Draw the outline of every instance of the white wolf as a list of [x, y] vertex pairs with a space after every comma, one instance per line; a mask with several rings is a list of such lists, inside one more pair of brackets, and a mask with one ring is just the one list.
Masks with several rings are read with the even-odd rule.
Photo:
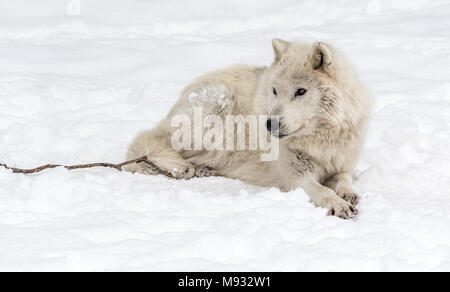
[[[353, 172], [363, 145], [371, 107], [371, 96], [359, 80], [352, 65], [339, 52], [329, 45], [317, 42], [313, 44], [293, 43], [274, 38], [272, 42], [276, 58], [270, 67], [236, 66], [202, 76], [184, 89], [179, 100], [166, 118], [156, 127], [139, 135], [130, 147], [127, 158], [132, 159], [146, 155], [159, 169], [170, 172], [177, 178], [191, 178], [195, 176], [217, 175], [241, 180], [258, 186], [277, 187], [284, 191], [303, 187], [315, 205], [329, 209], [329, 214], [347, 219], [355, 216], [358, 212], [355, 207], [360, 197], [353, 191], [352, 182]], [[213, 114], [224, 118], [228, 115], [279, 116], [267, 121], [267, 130], [274, 136], [279, 137], [279, 158], [273, 161], [260, 161], [259, 151], [174, 150], [171, 145], [171, 137], [174, 131], [170, 121], [176, 116], [182, 114], [194, 118], [194, 107], [201, 107], [204, 115]], [[147, 174], [156, 174], [157, 170], [144, 163], [131, 165], [127, 170]]]

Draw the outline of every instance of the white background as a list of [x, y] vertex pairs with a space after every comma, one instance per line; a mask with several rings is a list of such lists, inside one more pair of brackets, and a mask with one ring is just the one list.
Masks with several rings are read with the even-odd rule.
[[270, 41], [274, 37], [306, 41], [326, 41], [337, 47], [353, 60], [362, 79], [373, 92], [376, 104], [366, 146], [356, 172], [356, 189], [362, 196], [359, 218], [353, 222], [325, 216], [326, 210], [312, 207], [302, 189], [285, 195], [278, 190], [253, 187], [240, 182], [219, 178], [173, 181], [161, 176], [151, 177], [100, 169], [69, 172], [63, 169], [50, 170], [38, 175], [24, 176], [0, 169], [0, 270], [84, 270], [107, 271], [115, 270], [252, 271], [370, 270], [381, 271], [414, 270], [450, 270], [450, 153], [450, 2], [442, 0], [357, 0], [298, 1], [258, 0], [243, 1], [179, 0], [82, 0], [80, 8], [65, 0], [0, 0], [0, 161], [17, 167], [32, 167], [50, 162], [70, 164], [99, 161], [123, 162], [128, 143], [142, 130], [149, 129], [162, 119], [176, 100], [181, 89], [199, 74], [238, 63], [269, 65], [273, 57]]

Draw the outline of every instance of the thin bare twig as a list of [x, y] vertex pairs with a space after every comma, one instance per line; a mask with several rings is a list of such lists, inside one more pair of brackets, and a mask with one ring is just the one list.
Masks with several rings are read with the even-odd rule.
[[24, 174], [32, 174], [41, 172], [47, 169], [51, 169], [61, 167], [63, 167], [69, 170], [83, 169], [99, 167], [112, 168], [122, 172], [123, 167], [135, 163], [145, 163], [154, 168], [157, 172], [170, 178], [173, 178], [173, 175], [171, 173], [164, 171], [160, 169], [152, 162], [145, 156], [139, 158], [118, 164], [106, 163], [94, 163], [88, 164], [72, 165], [68, 166], [56, 164], [49, 164], [41, 166], [31, 169], [25, 169], [10, 167], [8, 165], [0, 163], [0, 167], [3, 167], [9, 170], [12, 170], [13, 173]]

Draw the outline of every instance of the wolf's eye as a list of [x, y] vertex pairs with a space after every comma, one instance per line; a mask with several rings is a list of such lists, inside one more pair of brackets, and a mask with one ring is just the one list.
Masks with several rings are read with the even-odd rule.
[[307, 93], [307, 90], [303, 88], [300, 88], [296, 91], [295, 96], [295, 97], [302, 96]]
[[275, 87], [273, 89], [273, 93], [276, 97], [277, 95], [277, 91]]

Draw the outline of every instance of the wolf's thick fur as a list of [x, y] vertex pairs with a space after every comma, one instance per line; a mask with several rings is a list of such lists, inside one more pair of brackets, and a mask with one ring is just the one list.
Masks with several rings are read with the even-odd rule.
[[[184, 89], [179, 100], [166, 118], [156, 127], [139, 135], [130, 147], [128, 154], [129, 160], [145, 155], [161, 169], [171, 172], [178, 178], [191, 178], [195, 176], [217, 175], [238, 179], [258, 186], [278, 187], [284, 191], [303, 188], [317, 206], [329, 208], [329, 214], [344, 218], [354, 217], [357, 213], [355, 206], [360, 198], [352, 189], [352, 174], [362, 148], [371, 106], [371, 99], [368, 92], [358, 79], [352, 66], [342, 55], [329, 45], [322, 43], [307, 44], [286, 42], [278, 39], [273, 39], [275, 59], [271, 67], [236, 66], [202, 76]], [[278, 115], [280, 120], [270, 120], [271, 124], [279, 127], [267, 125], [270, 132], [280, 138], [280, 157], [274, 162], [261, 162], [258, 151], [175, 151], [171, 146], [171, 119], [177, 115], [182, 114], [193, 118], [194, 106], [202, 107], [204, 116], [212, 114], [221, 116], [224, 120], [226, 115]], [[157, 171], [144, 164], [136, 164], [129, 167], [129, 171], [155, 175]]]

